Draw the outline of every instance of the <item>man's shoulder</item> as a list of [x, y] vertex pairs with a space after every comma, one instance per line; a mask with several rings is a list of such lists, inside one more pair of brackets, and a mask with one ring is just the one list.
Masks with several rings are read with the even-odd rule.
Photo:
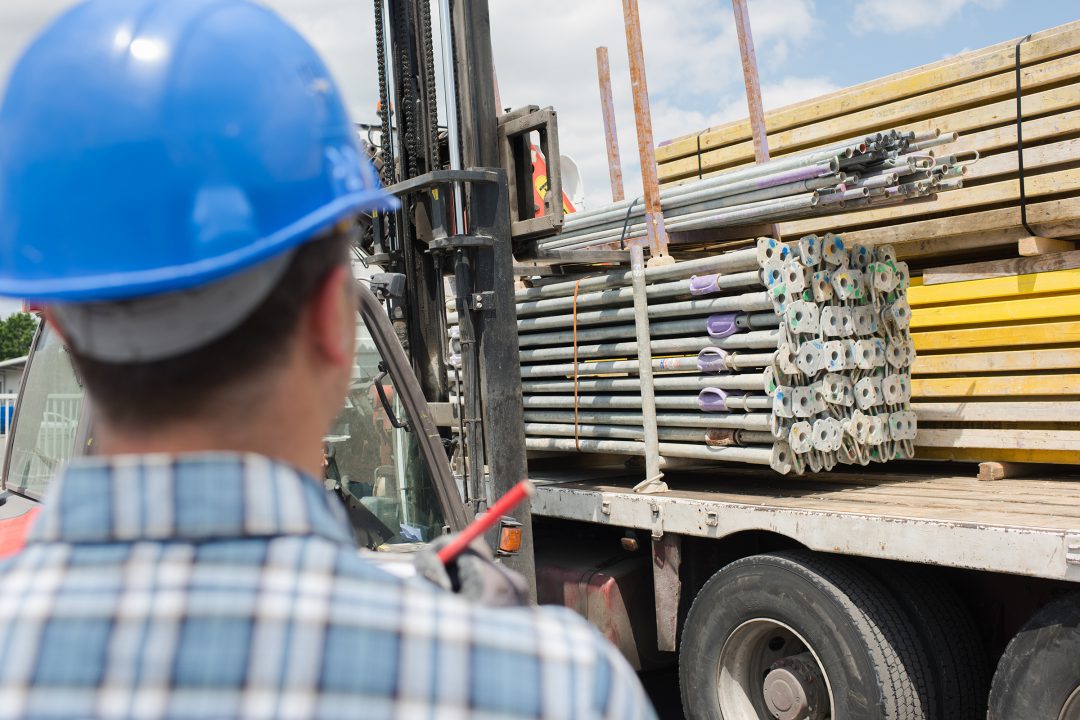
[[[318, 714], [334, 715], [334, 703], [366, 698], [373, 717], [390, 716], [405, 707], [425, 713], [436, 707], [462, 715], [516, 718], [595, 717], [648, 717], [648, 705], [628, 665], [585, 619], [562, 607], [492, 608], [477, 606], [418, 577], [404, 577], [387, 571], [387, 563], [362, 556], [350, 548], [313, 536], [191, 544], [147, 542], [93, 546], [38, 543], [0, 566], [0, 592], [13, 601], [0, 611], [0, 631], [31, 618], [42, 634], [0, 661], [0, 690], [19, 682], [4, 669], [17, 666], [20, 656], [34, 668], [35, 696], [47, 704], [50, 687], [98, 683], [94, 672], [73, 680], [63, 673], [73, 665], [133, 677], [146, 672], [165, 673], [172, 703], [178, 710], [199, 702], [208, 687], [239, 703], [239, 687], [254, 686], [276, 691], [285, 682], [309, 689]], [[138, 651], [142, 637], [171, 637], [165, 664], [148, 666]], [[129, 642], [131, 653], [115, 653], [119, 641]], [[282, 677], [283, 666], [297, 671]], [[33, 595], [33, 607], [22, 601]]]

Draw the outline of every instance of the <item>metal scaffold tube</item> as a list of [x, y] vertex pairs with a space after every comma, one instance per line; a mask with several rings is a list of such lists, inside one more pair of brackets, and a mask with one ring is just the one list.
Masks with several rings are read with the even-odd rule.
[[913, 345], [908, 327], [910, 311], [905, 297], [911, 274], [889, 245], [848, 248], [840, 237], [829, 234], [780, 243], [763, 237], [753, 249], [755, 271], [746, 267], [749, 250], [667, 266], [650, 280], [639, 247], [631, 247], [634, 272], [614, 272], [518, 292], [519, 365], [528, 444], [531, 449], [640, 455], [645, 458], [647, 479], [658, 480], [666, 458], [766, 463], [779, 473], [817, 471], [840, 463], [861, 464], [912, 455], [916, 421], [910, 403]]
[[[713, 338], [700, 333], [685, 337], [670, 339], [651, 339], [651, 349], [654, 354], [669, 354], [701, 351], [702, 347], [711, 346], [726, 350], [761, 349], [775, 349], [780, 339], [779, 329], [734, 334], [725, 338]], [[603, 344], [578, 345], [576, 355], [580, 358], [607, 357], [635, 354], [637, 347], [636, 341], [628, 341]], [[520, 350], [519, 356], [523, 364], [538, 363], [569, 359], [574, 356], [574, 347], [551, 347]]]
[[[700, 334], [707, 325], [701, 317], [690, 320], [682, 320], [651, 323], [650, 329], [652, 337], [663, 337], [688, 334]], [[558, 331], [541, 333], [526, 333], [519, 336], [519, 347], [531, 347], [549, 345], [563, 345], [573, 342], [573, 331]], [[577, 337], [579, 342], [592, 342], [598, 340], [633, 337], [633, 325], [578, 329]], [[763, 312], [750, 314], [736, 313], [733, 320], [740, 329], [767, 329], [779, 327], [780, 321], [776, 314]]]
[[[732, 429], [739, 429], [766, 432], [770, 430], [770, 414], [762, 413], [736, 413], [722, 414], [686, 413], [657, 413], [657, 427], [678, 427]], [[644, 421], [641, 413], [628, 412], [578, 411], [577, 422], [589, 424], [641, 426]], [[574, 424], [576, 415], [572, 412], [553, 410], [526, 410], [525, 417], [526, 422], [561, 424]]]
[[[658, 195], [667, 230], [685, 232], [798, 219], [933, 197], [937, 193], [961, 188], [965, 166], [955, 167], [950, 157], [936, 161], [927, 149], [956, 139], [933, 130], [917, 134], [891, 131], [792, 154], [787, 157], [721, 173], [665, 189]], [[619, 246], [630, 240], [639, 241], [650, 233], [645, 209], [638, 198], [571, 215], [559, 235], [537, 243], [539, 251], [570, 251]]]
[[[756, 251], [751, 248], [722, 255], [680, 262], [670, 265], [645, 269], [647, 283], [655, 283], [689, 277], [695, 274], [724, 273], [732, 273], [758, 270]], [[515, 292], [515, 301], [519, 302], [548, 297], [569, 296], [577, 292], [583, 292], [631, 284], [631, 274], [629, 270], [617, 270], [573, 281], [562, 282], [538, 287], [519, 290]]]
[[[709, 461], [734, 462], [762, 465], [771, 465], [774, 455], [774, 448], [766, 446], [734, 447], [710, 447], [685, 443], [661, 442], [658, 449], [662, 456], [676, 458], [689, 458]], [[644, 443], [624, 440], [605, 440], [584, 438], [579, 441], [572, 438], [527, 437], [525, 446], [530, 450], [603, 453], [629, 455], [644, 455], [646, 451]]]
[[[716, 313], [765, 311], [773, 306], [766, 292], [756, 292], [739, 295], [699, 299], [670, 303], [648, 305], [648, 318], [662, 318], [692, 315], [706, 315]], [[583, 312], [575, 314], [577, 325], [592, 325], [631, 321], [636, 317], [634, 307], [626, 307]], [[518, 321], [519, 332], [527, 332], [562, 327], [569, 327], [574, 324], [574, 314], [561, 314], [524, 318]]]

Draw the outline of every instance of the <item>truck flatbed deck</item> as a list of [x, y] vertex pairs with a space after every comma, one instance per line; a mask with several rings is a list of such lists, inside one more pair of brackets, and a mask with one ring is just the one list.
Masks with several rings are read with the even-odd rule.
[[614, 525], [650, 532], [655, 538], [665, 532], [716, 539], [745, 531], [768, 531], [787, 536], [813, 550], [1067, 580], [1080, 580], [1080, 476], [1076, 474], [981, 482], [956, 466], [933, 467], [914, 463], [901, 470], [870, 467], [790, 478], [744, 466], [670, 471], [664, 475], [671, 491], [653, 495], [634, 494], [633, 487], [641, 478], [640, 472], [622, 469], [556, 470], [539, 468], [529, 473], [538, 486], [532, 512], [541, 516]]

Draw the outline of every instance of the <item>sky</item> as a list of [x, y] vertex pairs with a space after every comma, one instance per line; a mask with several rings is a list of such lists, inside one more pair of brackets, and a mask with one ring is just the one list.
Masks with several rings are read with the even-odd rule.
[[[971, 50], [1080, 19], [1079, 0], [749, 0], [750, 13], [766, 110]], [[581, 167], [588, 206], [611, 201], [595, 62], [595, 47], [603, 45], [609, 48], [621, 156], [628, 195], [640, 192], [639, 168], [621, 0], [489, 0], [495, 60], [503, 106], [551, 105], [558, 111], [561, 150]], [[729, 0], [639, 0], [655, 141], [659, 142], [747, 115], [738, 48]], [[371, 0], [265, 0], [305, 34], [329, 63], [356, 121], [374, 122], [377, 93]], [[55, 14], [74, 3], [70, 0], [0, 0], [0, 90], [20, 52]], [[12, 308], [0, 299], [0, 317]]]

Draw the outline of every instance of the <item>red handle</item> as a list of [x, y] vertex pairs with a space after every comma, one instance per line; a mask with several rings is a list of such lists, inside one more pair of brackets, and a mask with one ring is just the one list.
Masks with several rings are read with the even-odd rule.
[[527, 497], [533, 494], [534, 488], [531, 482], [525, 479], [515, 485], [483, 514], [479, 516], [437, 553], [437, 557], [444, 565], [450, 563], [459, 555], [477, 538], [486, 532], [498, 523], [501, 517], [509, 513]]

